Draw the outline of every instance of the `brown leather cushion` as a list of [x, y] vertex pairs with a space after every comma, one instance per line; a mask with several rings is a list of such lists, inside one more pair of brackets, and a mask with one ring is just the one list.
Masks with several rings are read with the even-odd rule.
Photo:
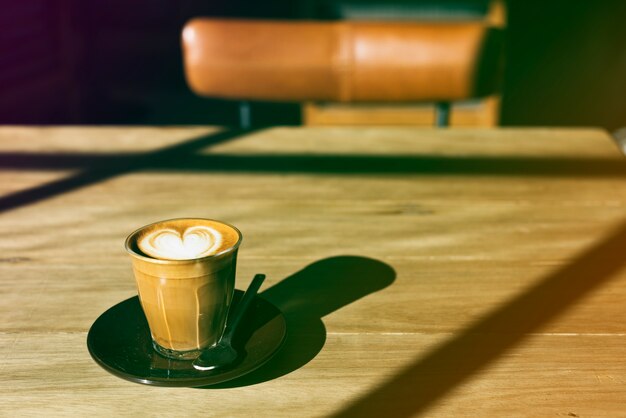
[[281, 101], [301, 101], [310, 100], [352, 102], [372, 102], [464, 99], [478, 94], [479, 73], [485, 71], [485, 50], [490, 29], [480, 22], [465, 23], [331, 22], [246, 21], [242, 20], [195, 19], [186, 25], [183, 32], [183, 46], [186, 77], [191, 89], [199, 95], [224, 98]]

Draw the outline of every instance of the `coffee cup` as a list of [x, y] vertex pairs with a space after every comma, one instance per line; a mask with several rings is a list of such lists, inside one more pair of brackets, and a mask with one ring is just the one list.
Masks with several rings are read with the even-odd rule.
[[194, 359], [206, 348], [216, 344], [222, 336], [234, 292], [237, 252], [243, 236], [236, 227], [216, 220], [197, 218], [180, 218], [157, 222], [140, 228], [129, 235], [125, 243], [126, 250], [130, 254], [140, 302], [149, 326], [155, 351], [168, 358], [182, 360]]

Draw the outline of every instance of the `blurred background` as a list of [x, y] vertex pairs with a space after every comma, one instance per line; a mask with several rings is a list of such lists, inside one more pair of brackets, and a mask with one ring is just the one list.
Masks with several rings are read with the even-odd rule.
[[[241, 0], [89, 0], [0, 0], [0, 124], [201, 124], [237, 125], [239, 116], [238, 101], [197, 97], [185, 82], [180, 39], [182, 28], [189, 19], [200, 16], [293, 20], [382, 19], [456, 19], [484, 13], [489, 2], [482, 0], [412, 1], [334, 0], [267, 0], [262, 2]], [[549, 0], [511, 0], [506, 3], [504, 33], [505, 57], [500, 82], [499, 117], [495, 124], [507, 126], [541, 125], [546, 126], [598, 126], [613, 130], [626, 124], [626, 2], [615, 0]], [[303, 123], [300, 103], [251, 102], [255, 123], [261, 125], [298, 125]]]

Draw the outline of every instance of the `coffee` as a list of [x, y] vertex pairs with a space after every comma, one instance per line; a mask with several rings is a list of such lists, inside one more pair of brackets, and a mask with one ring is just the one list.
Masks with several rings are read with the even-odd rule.
[[223, 332], [234, 289], [237, 250], [241, 240], [241, 233], [233, 226], [217, 221], [205, 219], [186, 218], [158, 222], [139, 229], [127, 238], [126, 247], [132, 258], [134, 272], [141, 304], [147, 319], [156, 351], [168, 357], [187, 359], [196, 357], [202, 349], [218, 342]]
[[167, 260], [179, 260], [194, 259], [216, 254], [233, 247], [240, 240], [240, 234], [234, 227], [220, 222], [206, 219], [194, 219], [184, 218], [164, 221], [144, 227], [138, 234], [136, 240], [137, 248], [145, 255], [152, 258]]

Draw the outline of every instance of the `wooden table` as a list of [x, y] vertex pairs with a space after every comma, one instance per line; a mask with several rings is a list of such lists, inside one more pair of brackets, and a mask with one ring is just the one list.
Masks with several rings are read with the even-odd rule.
[[[443, 130], [404, 128], [273, 128], [244, 134], [210, 127], [168, 128], [38, 128], [4, 127], [0, 129], [0, 294], [0, 415], [150, 415], [337, 417], [386, 416], [622, 416], [626, 408], [626, 173], [621, 154], [605, 132], [591, 129]], [[199, 389], [150, 387], [121, 380], [97, 366], [86, 349], [87, 330], [101, 313], [136, 292], [123, 242], [129, 232], [151, 221], [183, 216], [199, 216], [227, 220], [240, 227], [245, 237], [238, 263], [238, 287], [244, 289], [257, 271], [269, 275], [262, 294], [285, 311], [290, 332], [284, 349], [258, 372], [217, 388]]]

